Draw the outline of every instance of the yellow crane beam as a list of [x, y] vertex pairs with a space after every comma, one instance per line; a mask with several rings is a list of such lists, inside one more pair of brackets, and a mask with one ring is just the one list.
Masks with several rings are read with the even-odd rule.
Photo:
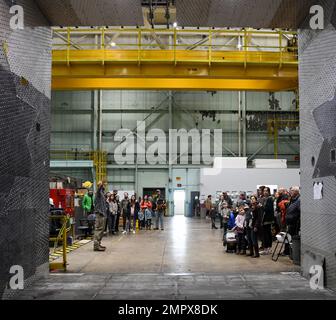
[[192, 50], [115, 50], [98, 49], [94, 50], [53, 50], [52, 90], [132, 89], [179, 90], [256, 90], [269, 91], [292, 90], [298, 88], [298, 64], [295, 54], [288, 52], [232, 51], [212, 51]]
[[53, 90], [93, 90], [100, 89], [105, 90], [112, 89], [147, 90], [228, 90], [232, 91], [239, 90], [264, 91], [275, 91], [294, 90], [297, 86], [297, 81], [293, 80], [266, 80], [244, 79], [208, 79], [204, 78], [200, 79], [191, 78], [185, 79], [187, 78], [96, 78], [92, 77], [88, 78], [72, 77], [67, 77], [61, 78], [53, 78], [52, 85]]

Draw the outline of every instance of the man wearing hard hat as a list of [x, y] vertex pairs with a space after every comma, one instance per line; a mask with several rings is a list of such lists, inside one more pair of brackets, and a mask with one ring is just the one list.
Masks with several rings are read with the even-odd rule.
[[92, 190], [88, 186], [88, 190], [87, 194], [85, 194], [83, 199], [82, 206], [84, 210], [85, 215], [88, 216], [94, 212], [94, 195]]

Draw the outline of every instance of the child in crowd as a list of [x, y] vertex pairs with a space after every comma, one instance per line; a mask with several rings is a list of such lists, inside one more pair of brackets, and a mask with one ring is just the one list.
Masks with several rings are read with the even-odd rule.
[[226, 234], [227, 230], [228, 230], [228, 226], [231, 212], [226, 201], [224, 201], [222, 206], [221, 213], [221, 214], [223, 221], [224, 234]]
[[239, 208], [239, 213], [236, 218], [236, 228], [235, 228], [237, 236], [238, 243], [237, 247], [237, 251], [236, 254], [239, 254], [246, 255], [246, 244], [244, 228], [245, 214], [245, 210], [244, 205], [240, 205]]
[[235, 227], [236, 226], [235, 217], [233, 210], [230, 210], [228, 223], [228, 230], [233, 230]]
[[[235, 223], [235, 218], [234, 214], [232, 210], [228, 208], [228, 216], [227, 225], [227, 229], [224, 233], [223, 238], [223, 245], [226, 246], [227, 244], [227, 235], [229, 235], [230, 231], [234, 231], [235, 229], [236, 224]], [[234, 245], [234, 248], [231, 244], [232, 249], [236, 250], [236, 245]], [[231, 249], [230, 250], [227, 246], [227, 251], [228, 253]]]
[[145, 215], [144, 213], [145, 209], [141, 208], [139, 212], [138, 213], [139, 226], [139, 230], [142, 230], [145, 226]]
[[153, 215], [151, 209], [147, 208], [145, 211], [145, 216], [146, 226], [146, 230], [151, 230], [152, 221], [152, 217]]

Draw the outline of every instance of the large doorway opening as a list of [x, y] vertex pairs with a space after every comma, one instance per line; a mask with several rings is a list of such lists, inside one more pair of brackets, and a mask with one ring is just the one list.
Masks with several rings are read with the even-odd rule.
[[174, 193], [174, 214], [180, 216], [184, 216], [185, 214], [185, 199], [186, 197], [185, 190], [175, 190]]

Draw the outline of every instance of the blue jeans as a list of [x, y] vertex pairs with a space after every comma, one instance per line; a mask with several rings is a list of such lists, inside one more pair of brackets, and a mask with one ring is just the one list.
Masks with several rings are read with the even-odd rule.
[[253, 246], [258, 246], [258, 236], [259, 238], [258, 230], [256, 233], [252, 228], [251, 233], [251, 238]]
[[159, 224], [161, 225], [161, 229], [164, 229], [163, 220], [163, 212], [156, 211], [156, 228], [159, 229]]
[[109, 214], [107, 218], [108, 219], [108, 223], [109, 231], [110, 233], [115, 232], [116, 216], [116, 215]]

